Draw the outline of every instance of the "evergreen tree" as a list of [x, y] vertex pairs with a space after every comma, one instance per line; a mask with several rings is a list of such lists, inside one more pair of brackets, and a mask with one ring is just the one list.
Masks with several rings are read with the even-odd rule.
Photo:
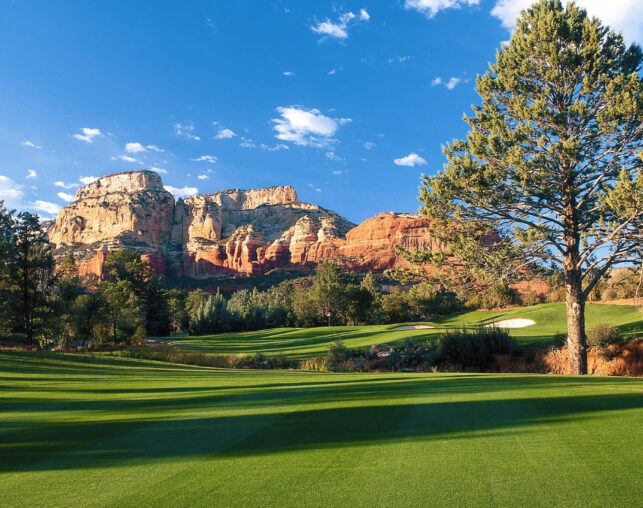
[[12, 327], [11, 300], [14, 294], [10, 277], [10, 267], [9, 263], [11, 256], [12, 249], [15, 243], [14, 240], [15, 235], [13, 214], [4, 207], [4, 203], [0, 200], [0, 337], [9, 335]]
[[434, 177], [424, 177], [420, 197], [424, 216], [435, 220], [432, 233], [449, 244], [449, 252], [439, 255], [425, 254], [414, 259], [446, 264], [449, 259], [460, 259], [462, 269], [453, 273], [476, 278], [491, 286], [523, 271], [529, 263], [548, 261], [562, 269], [565, 284], [571, 372], [581, 375], [587, 372], [584, 314], [586, 298], [600, 279], [613, 265], [635, 261], [634, 251], [643, 243], [643, 178], [641, 154], [643, 147], [643, 81], [639, 74], [643, 54], [637, 45], [626, 46], [621, 36], [609, 30], [572, 2], [564, 7], [559, 0], [543, 0], [522, 12], [511, 40], [497, 52], [497, 60], [486, 74], [478, 77], [476, 89], [482, 100], [482, 106], [474, 106], [474, 116], [464, 118], [471, 128], [466, 139], [454, 141], [444, 149], [447, 160], [444, 170]]
[[37, 215], [26, 212], [22, 212], [17, 215], [14, 228], [15, 232], [14, 244], [10, 250], [8, 265], [9, 278], [13, 295], [11, 299], [12, 311], [19, 330], [25, 333], [26, 342], [30, 345], [34, 345], [36, 334], [44, 328], [47, 319], [51, 316], [53, 307], [54, 271], [54, 260], [45, 233], [42, 228]]

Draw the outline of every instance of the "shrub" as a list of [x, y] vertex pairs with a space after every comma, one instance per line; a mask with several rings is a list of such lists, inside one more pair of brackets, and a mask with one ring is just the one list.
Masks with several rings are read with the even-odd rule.
[[131, 340], [132, 344], [141, 345], [147, 337], [146, 329], [141, 326], [139, 326], [136, 330], [134, 334], [132, 335]]
[[598, 323], [587, 330], [587, 344], [591, 347], [601, 347], [615, 344], [620, 342], [620, 336], [617, 328], [607, 323]]
[[329, 358], [332, 363], [336, 364], [345, 361], [349, 356], [350, 351], [346, 347], [341, 339], [339, 339], [332, 343], [329, 349]]
[[313, 370], [325, 372], [329, 372], [333, 370], [333, 364], [328, 356], [319, 356], [308, 359], [300, 361], [300, 368], [306, 370]]
[[494, 362], [494, 355], [509, 354], [514, 350], [515, 345], [507, 330], [493, 327], [468, 330], [464, 329], [448, 331], [439, 339], [438, 363], [445, 363], [462, 366], [464, 368], [484, 369]]

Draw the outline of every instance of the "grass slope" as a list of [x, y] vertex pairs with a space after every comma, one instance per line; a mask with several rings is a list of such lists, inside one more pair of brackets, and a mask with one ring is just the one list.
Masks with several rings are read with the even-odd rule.
[[[536, 324], [525, 328], [511, 330], [511, 334], [522, 345], [545, 345], [551, 343], [555, 334], [566, 330], [566, 316], [564, 304], [554, 303], [494, 312], [469, 312], [429, 322], [436, 329], [412, 330], [394, 330], [398, 325], [373, 325], [353, 327], [322, 327], [306, 329], [282, 328], [277, 329], [190, 337], [174, 337], [162, 340], [171, 342], [173, 346], [207, 353], [228, 354], [283, 354], [302, 358], [326, 354], [331, 343], [341, 338], [348, 348], [364, 349], [373, 344], [386, 343], [399, 346], [407, 338], [417, 341], [422, 341], [431, 336], [443, 333], [445, 329], [467, 326], [478, 326], [505, 319], [526, 318], [534, 320]], [[587, 326], [600, 322], [607, 322], [627, 329], [642, 323], [640, 314], [634, 306], [587, 304]]]
[[574, 506], [641, 506], [640, 472], [643, 467], [643, 380], [623, 378], [576, 378], [555, 376], [460, 374], [338, 374], [292, 371], [229, 371], [124, 359], [74, 356], [58, 354], [0, 353], [0, 505], [5, 506]]

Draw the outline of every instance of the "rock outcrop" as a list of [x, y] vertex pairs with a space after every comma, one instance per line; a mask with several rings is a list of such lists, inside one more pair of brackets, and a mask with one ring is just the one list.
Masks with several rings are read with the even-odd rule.
[[386, 213], [380, 214], [356, 226], [336, 213], [313, 204], [299, 202], [294, 187], [284, 186], [247, 190], [229, 190], [175, 200], [164, 188], [161, 179], [156, 173], [142, 170], [105, 176], [78, 190], [75, 201], [63, 209], [49, 230], [49, 239], [55, 246], [55, 253], [59, 258], [72, 251], [78, 261], [80, 273], [101, 275], [107, 252], [121, 248], [136, 250], [161, 274], [200, 279], [219, 276], [256, 275], [278, 268], [305, 270], [327, 259], [333, 259], [353, 269], [381, 271], [402, 262], [395, 254], [394, 245], [412, 249], [438, 249], [442, 248], [428, 233], [428, 221], [418, 215]]

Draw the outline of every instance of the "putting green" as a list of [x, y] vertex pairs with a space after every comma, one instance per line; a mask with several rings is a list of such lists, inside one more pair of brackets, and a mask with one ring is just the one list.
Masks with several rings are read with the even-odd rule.
[[640, 472], [643, 467], [643, 380], [624, 378], [577, 378], [557, 376], [462, 374], [339, 374], [293, 371], [231, 371], [125, 359], [40, 353], [0, 353], [0, 506], [444, 506], [641, 506]]
[[[347, 347], [354, 349], [365, 349], [374, 344], [386, 343], [396, 346], [402, 345], [407, 338], [420, 343], [432, 336], [436, 336], [448, 329], [466, 326], [484, 326], [497, 321], [520, 319], [533, 320], [535, 324], [527, 327], [510, 329], [510, 333], [521, 345], [545, 345], [553, 343], [555, 334], [566, 331], [566, 314], [564, 304], [556, 303], [491, 312], [467, 312], [423, 324], [431, 328], [404, 329], [405, 324], [329, 327], [321, 327], [304, 329], [284, 328], [246, 332], [226, 333], [203, 336], [162, 338], [159, 342], [170, 342], [172, 346], [206, 353], [227, 354], [281, 354], [302, 358], [326, 354], [331, 343], [341, 338]], [[589, 304], [587, 308], [587, 326], [605, 321], [626, 331], [635, 328], [643, 329], [643, 322], [640, 312], [632, 306]]]

